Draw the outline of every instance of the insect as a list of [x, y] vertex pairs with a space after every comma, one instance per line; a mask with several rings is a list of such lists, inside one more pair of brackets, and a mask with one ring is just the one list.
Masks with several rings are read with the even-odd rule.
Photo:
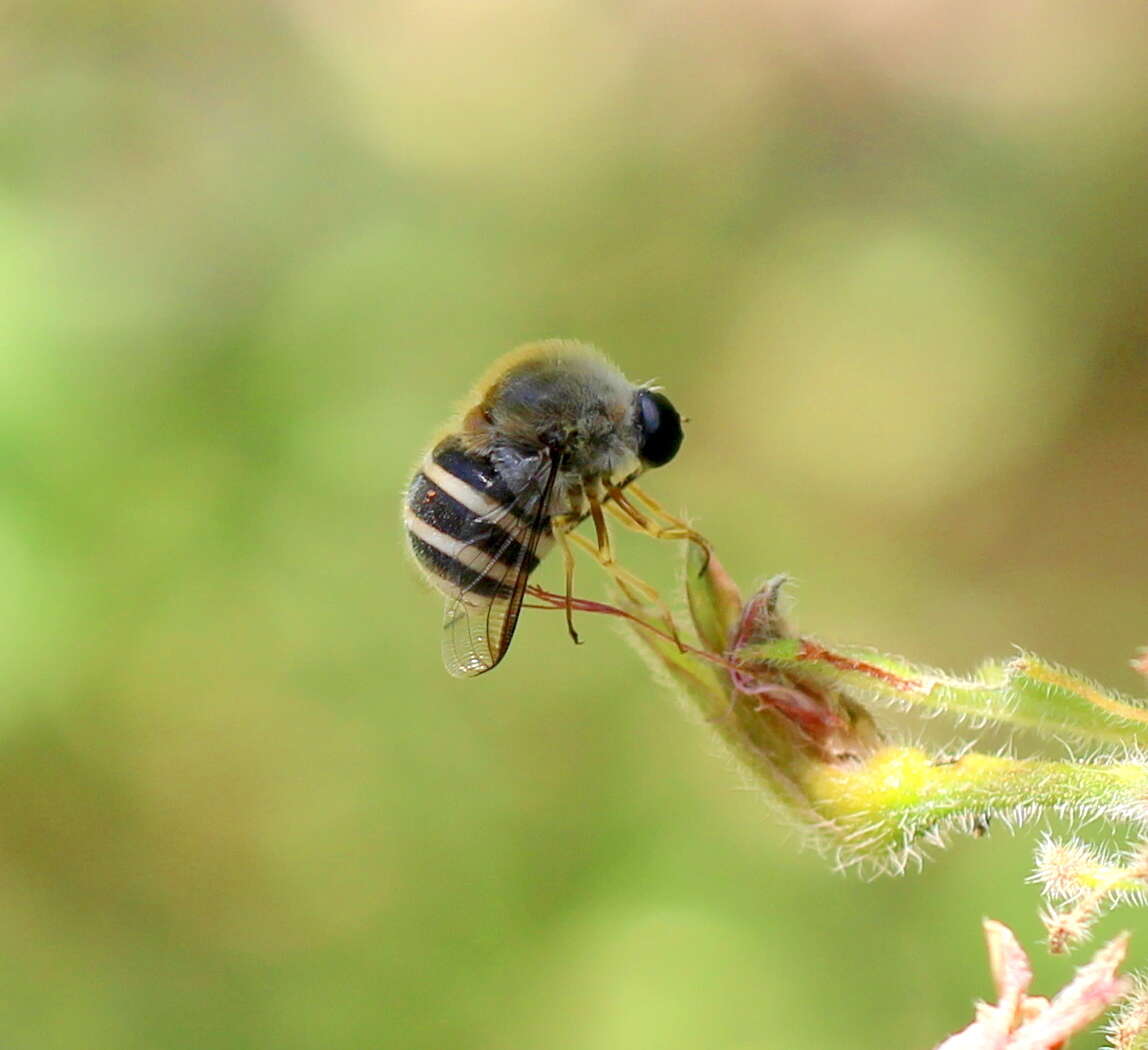
[[[562, 550], [565, 568], [565, 606], [568, 631], [577, 642], [572, 620], [573, 543], [587, 549], [611, 574], [628, 599], [663, 604], [654, 589], [616, 562], [604, 510], [635, 531], [662, 538], [688, 539], [709, 547], [700, 535], [664, 510], [633, 483], [646, 469], [665, 465], [676, 455], [683, 439], [681, 417], [667, 397], [652, 386], [633, 384], [597, 350], [575, 341], [551, 340], [522, 347], [499, 360], [452, 427], [423, 457], [404, 498], [404, 521], [415, 562], [429, 581], [447, 597], [441, 649], [446, 669], [456, 676], [476, 676], [498, 665], [511, 643], [534, 568], [556, 543]], [[595, 543], [571, 531], [588, 516], [594, 524]]]

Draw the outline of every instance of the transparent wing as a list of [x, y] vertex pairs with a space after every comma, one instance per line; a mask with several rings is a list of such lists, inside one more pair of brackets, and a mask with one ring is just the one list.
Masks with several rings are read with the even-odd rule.
[[447, 599], [442, 638], [442, 654], [445, 667], [453, 676], [472, 677], [492, 669], [504, 656], [516, 628], [530, 573], [535, 564], [538, 544], [546, 529], [546, 518], [559, 464], [557, 456], [542, 460], [538, 471], [516, 500], [489, 521], [505, 536], [498, 547], [478, 560], [468, 559], [475, 579], [457, 595]]

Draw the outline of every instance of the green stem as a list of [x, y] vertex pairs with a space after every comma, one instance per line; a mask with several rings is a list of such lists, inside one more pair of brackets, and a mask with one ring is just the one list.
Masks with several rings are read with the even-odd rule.
[[971, 753], [953, 762], [938, 762], [917, 748], [888, 747], [851, 769], [810, 764], [801, 783], [817, 812], [833, 828], [845, 851], [845, 860], [885, 855], [898, 862], [911, 855], [923, 838], [952, 827], [993, 816], [1018, 820], [1037, 810], [1065, 811], [1084, 818], [1103, 815], [1109, 820], [1148, 820], [1148, 768], [1138, 764], [1084, 764], [1010, 758]]
[[822, 685], [848, 689], [860, 700], [881, 700], [974, 719], [1021, 726], [1054, 737], [1066, 735], [1137, 746], [1148, 746], [1148, 709], [1124, 698], [1104, 692], [1089, 682], [1027, 654], [1009, 662], [984, 664], [975, 678], [964, 679], [857, 648], [839, 647], [833, 649], [803, 638], [785, 638], [739, 649], [739, 658], [764, 662], [780, 670], [795, 671]]

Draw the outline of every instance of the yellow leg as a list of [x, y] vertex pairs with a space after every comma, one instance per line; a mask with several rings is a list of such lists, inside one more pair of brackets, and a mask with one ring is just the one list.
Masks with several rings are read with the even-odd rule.
[[652, 521], [631, 505], [625, 507], [612, 500], [604, 506], [622, 524], [633, 531], [658, 539], [683, 539], [698, 543], [708, 552], [708, 542], [699, 534], [685, 526], [664, 526]]
[[651, 512], [667, 521], [672, 525], [692, 533], [693, 531], [685, 522], [668, 512], [664, 507], [637, 484], [631, 484], [625, 489], [626, 494], [631, 495]]
[[[562, 551], [565, 575], [565, 613], [568, 632], [575, 644], [582, 644], [573, 624], [572, 589], [574, 570], [574, 556], [568, 541], [572, 535], [558, 527], [553, 527], [553, 533]], [[574, 535], [573, 539], [581, 539]]]
[[[706, 555], [707, 563], [711, 548], [708, 540], [684, 522], [670, 514], [636, 485], [631, 485], [624, 491], [619, 488], [609, 488], [607, 508], [625, 525], [635, 531], [661, 539], [683, 539], [697, 544]], [[643, 512], [628, 498], [628, 494], [633, 494], [637, 500], [645, 505], [651, 514], [659, 516], [670, 524], [662, 525]]]
[[[642, 531], [657, 538], [678, 539], [688, 539], [697, 543], [708, 551], [709, 543], [703, 536], [680, 519], [670, 514], [636, 485], [631, 485], [624, 491], [618, 488], [608, 489], [609, 505], [622, 512], [624, 516], [622, 520], [629, 519], [628, 524], [637, 531]], [[637, 500], [647, 507], [649, 513], [644, 513], [629, 499], [629, 495], [635, 496]], [[655, 515], [670, 523], [667, 527], [650, 518], [649, 514]]]
[[604, 564], [611, 565], [615, 562], [610, 534], [602, 512], [602, 504], [599, 498], [590, 497], [588, 501], [590, 514], [595, 528], [596, 538], [600, 555], [599, 560]]
[[664, 622], [679, 648], [683, 648], [671, 611], [657, 590], [634, 573], [617, 563], [614, 557], [608, 529], [602, 510], [603, 504], [591, 496], [589, 502], [590, 514], [594, 522], [597, 538], [597, 546], [579, 535], [571, 533], [570, 538], [588, 551], [611, 576], [626, 598], [632, 602], [651, 605], [660, 619]]
[[612, 560], [604, 558], [602, 550], [592, 542], [581, 535], [571, 533], [568, 538], [590, 554], [600, 566], [610, 574], [628, 600], [639, 604], [645, 602], [656, 603], [659, 599], [658, 591], [639, 577]]

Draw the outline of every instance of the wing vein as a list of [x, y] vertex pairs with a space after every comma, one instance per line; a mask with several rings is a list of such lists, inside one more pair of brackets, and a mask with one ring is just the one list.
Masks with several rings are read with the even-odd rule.
[[[470, 677], [489, 671], [503, 658], [514, 635], [531, 572], [537, 563], [537, 552], [542, 536], [549, 534], [548, 511], [560, 464], [559, 458], [548, 454], [540, 459], [539, 465], [512, 503], [500, 507], [498, 514], [474, 519], [504, 533], [501, 542], [476, 558], [476, 540], [452, 554], [490, 584], [495, 592], [488, 600], [474, 594], [474, 585], [463, 587], [447, 601], [443, 640], [443, 657], [447, 670], [454, 675]], [[530, 514], [525, 511], [536, 498]], [[514, 555], [504, 561], [508, 551]]]

